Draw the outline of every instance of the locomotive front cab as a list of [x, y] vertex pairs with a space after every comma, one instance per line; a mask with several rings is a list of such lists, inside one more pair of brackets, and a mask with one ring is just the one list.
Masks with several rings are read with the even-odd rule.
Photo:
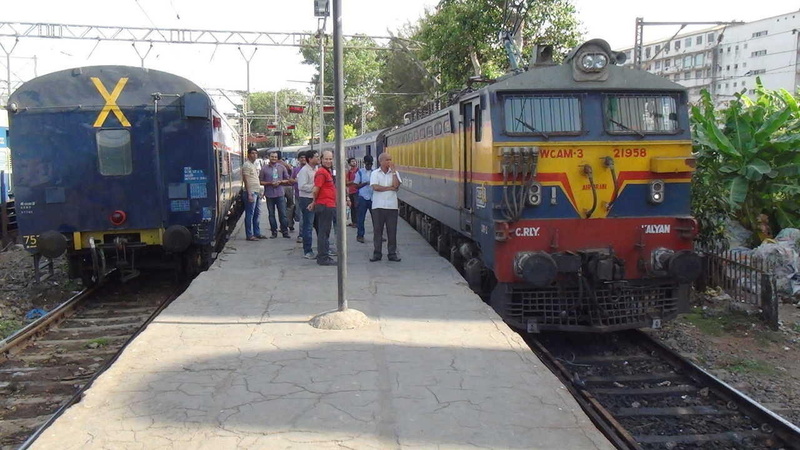
[[492, 293], [492, 304], [511, 325], [532, 330], [612, 331], [619, 329], [657, 326], [688, 307], [688, 284], [700, 274], [700, 261], [692, 246], [697, 224], [690, 216], [689, 185], [695, 162], [691, 154], [686, 91], [682, 86], [646, 72], [618, 67], [625, 55], [612, 51], [604, 40], [591, 40], [571, 52], [560, 66], [538, 66], [498, 82], [489, 88], [492, 101], [492, 164], [484, 166], [493, 180], [480, 187], [487, 192], [493, 234], [479, 237], [482, 250], [492, 248], [490, 265], [498, 281]]

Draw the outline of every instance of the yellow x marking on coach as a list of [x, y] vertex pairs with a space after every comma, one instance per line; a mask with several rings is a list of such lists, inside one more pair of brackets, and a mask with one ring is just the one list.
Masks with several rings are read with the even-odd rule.
[[119, 96], [128, 80], [126, 77], [120, 78], [110, 95], [98, 77], [92, 77], [91, 79], [97, 89], [106, 102], [105, 105], [99, 114], [93, 126], [96, 127], [102, 127], [110, 111], [111, 113], [112, 111], [119, 121], [123, 126], [129, 127], [132, 126], [116, 103]]

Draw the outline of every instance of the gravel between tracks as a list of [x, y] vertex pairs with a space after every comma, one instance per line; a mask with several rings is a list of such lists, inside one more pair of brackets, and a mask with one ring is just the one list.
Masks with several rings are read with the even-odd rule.
[[779, 331], [772, 331], [755, 317], [749, 317], [738, 314], [731, 315], [723, 310], [715, 309], [725, 306], [717, 304], [695, 309], [695, 313], [682, 317], [678, 320], [665, 325], [663, 329], [650, 332], [664, 343], [721, 379], [800, 427], [800, 310], [792, 305], [781, 305], [781, 316], [782, 324]]
[[66, 260], [62, 257], [54, 260], [54, 276], [39, 283], [34, 282], [33, 258], [18, 245], [0, 253], [0, 338], [14, 331], [16, 327], [25, 323], [25, 315], [31, 310], [36, 308], [48, 311], [81, 290], [80, 280], [69, 280], [67, 276]]

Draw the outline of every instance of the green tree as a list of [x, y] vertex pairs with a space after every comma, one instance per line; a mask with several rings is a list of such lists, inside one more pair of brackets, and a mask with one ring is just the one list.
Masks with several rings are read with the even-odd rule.
[[[434, 12], [427, 12], [420, 24], [419, 31], [413, 38], [423, 43], [422, 59], [427, 61], [429, 69], [440, 74], [444, 91], [461, 89], [468, 77], [475, 74], [475, 66], [479, 64], [483, 77], [495, 78], [503, 74], [509, 66], [505, 50], [498, 36], [501, 31], [509, 31], [512, 20], [508, 18], [507, 0], [442, 0]], [[556, 54], [564, 54], [578, 44], [581, 35], [574, 5], [571, 0], [521, 0], [521, 25], [517, 33], [522, 43], [522, 61], [530, 58], [533, 43], [552, 44]]]
[[[316, 121], [316, 116], [312, 119], [312, 115], [317, 113], [309, 108], [310, 94], [291, 89], [284, 89], [276, 92], [272, 91], [251, 93], [249, 97], [249, 109], [256, 118], [251, 120], [250, 127], [251, 133], [269, 133], [274, 130], [267, 128], [267, 124], [276, 124], [275, 130], [284, 129], [291, 124], [297, 127], [292, 132], [292, 136], [283, 138], [283, 145], [305, 145], [316, 131], [311, 128], [312, 120]], [[289, 104], [307, 106], [303, 114], [290, 113], [288, 109]], [[274, 141], [270, 141], [270, 146], [274, 146]]]
[[381, 53], [381, 72], [376, 91], [372, 100], [376, 114], [372, 125], [374, 129], [384, 128], [403, 123], [403, 115], [435, 97], [438, 87], [438, 83], [422, 62], [418, 51], [406, 43], [407, 37], [413, 37], [419, 29], [408, 25], [398, 33], [399, 38], [391, 41], [388, 47], [389, 51]]
[[[350, 124], [345, 124], [343, 130], [344, 139], [349, 139], [357, 136], [358, 134], [354, 126]], [[326, 142], [334, 142], [335, 138], [335, 130], [331, 129], [328, 133], [326, 137]]]
[[[352, 124], [355, 128], [369, 130], [362, 123], [362, 117], [367, 116], [364, 112], [373, 110], [369, 100], [376, 88], [380, 72], [381, 63], [377, 55], [381, 52], [374, 40], [366, 36], [356, 36], [346, 40], [343, 52], [343, 59], [345, 106], [344, 118], [345, 124]], [[332, 39], [326, 35], [325, 44], [325, 82], [324, 93], [327, 98], [326, 104], [332, 104], [332, 98], [334, 91], [333, 62], [333, 54]], [[319, 50], [319, 37], [306, 41], [300, 50], [306, 64], [314, 66], [318, 72], [311, 79], [316, 87], [319, 80], [320, 57]], [[326, 129], [333, 127], [332, 121], [327, 121]]]
[[[751, 99], [739, 92], [724, 110], [717, 111], [708, 92], [703, 90], [700, 104], [692, 108], [694, 150], [698, 158], [698, 169], [695, 175], [695, 189], [694, 212], [701, 220], [730, 211], [743, 225], [752, 231], [758, 231], [759, 215], [767, 214], [775, 225], [782, 228], [800, 226], [800, 187], [797, 182], [800, 172], [800, 109], [796, 97], [784, 90], [767, 90], [757, 78], [755, 100]], [[714, 196], [724, 199], [724, 204], [709, 197]]]

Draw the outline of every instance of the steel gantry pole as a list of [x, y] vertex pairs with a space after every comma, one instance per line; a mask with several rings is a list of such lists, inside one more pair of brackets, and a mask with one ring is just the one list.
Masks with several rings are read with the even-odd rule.
[[318, 92], [319, 94], [319, 124], [320, 130], [319, 145], [320, 153], [322, 149], [322, 145], [325, 141], [324, 130], [325, 130], [324, 109], [324, 83], [325, 75], [324, 76], [325, 69], [325, 48], [324, 44], [325, 38], [325, 20], [321, 19], [321, 25], [318, 33], [320, 45], [320, 68]]
[[341, 0], [333, 0], [334, 69], [334, 114], [335, 158], [337, 170], [336, 184], [337, 192], [337, 224], [336, 228], [337, 234], [338, 260], [337, 270], [338, 274], [338, 311], [344, 311], [348, 308], [346, 295], [347, 263], [346, 231], [347, 227], [346, 216], [346, 174], [343, 139], [344, 117], [343, 61], [343, 46], [341, 8]]

